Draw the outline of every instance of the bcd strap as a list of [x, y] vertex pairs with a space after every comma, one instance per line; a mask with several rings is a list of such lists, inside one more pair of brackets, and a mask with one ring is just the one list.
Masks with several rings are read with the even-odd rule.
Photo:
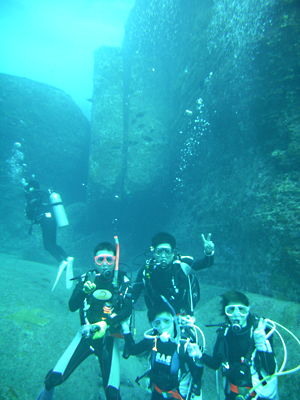
[[[193, 274], [186, 275], [181, 266], [180, 261], [180, 255], [177, 253], [176, 258], [173, 262], [174, 267], [171, 279], [174, 295], [178, 293], [182, 294], [182, 298], [181, 301], [186, 298], [187, 294], [188, 300], [192, 313], [200, 298], [200, 289], [198, 281], [195, 275]], [[154, 269], [155, 264], [155, 260], [153, 258], [146, 261], [146, 265], [143, 276], [145, 291], [152, 302], [153, 303], [161, 297], [157, 290], [155, 290], [151, 281], [151, 275]], [[178, 278], [181, 273], [182, 275], [182, 279]], [[195, 301], [193, 300], [195, 295]]]
[[234, 393], [239, 394], [243, 396], [250, 395], [251, 397], [255, 397], [256, 395], [256, 394], [253, 390], [249, 395], [249, 391], [252, 389], [249, 387], [239, 387], [231, 383], [230, 384], [230, 391]]
[[175, 398], [179, 400], [183, 400], [183, 398], [178, 391], [179, 390], [173, 391], [162, 391], [161, 388], [160, 390], [156, 384], [155, 383], [154, 388], [158, 393], [159, 393], [165, 398], [171, 398], [171, 397]]
[[[245, 357], [241, 357], [240, 363], [245, 364], [249, 366], [251, 366], [252, 362], [251, 363], [252, 355], [252, 354], [255, 348], [255, 346], [253, 338], [253, 333], [255, 329], [256, 329], [258, 325], [259, 319], [256, 315], [252, 315], [252, 325], [250, 329], [250, 341], [248, 349]], [[226, 328], [221, 328], [218, 330], [220, 337], [220, 341], [218, 351], [217, 353], [219, 357], [223, 359], [223, 360], [228, 359], [228, 353], [226, 356], [225, 351], [225, 344], [226, 336], [228, 332], [229, 328], [225, 327]]]

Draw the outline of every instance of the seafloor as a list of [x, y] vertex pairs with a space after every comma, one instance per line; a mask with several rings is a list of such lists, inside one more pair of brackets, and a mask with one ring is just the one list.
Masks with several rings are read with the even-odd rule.
[[[9, 255], [1, 254], [2, 274], [0, 284], [2, 299], [0, 307], [2, 317], [0, 338], [1, 352], [0, 375], [1, 379], [0, 400], [34, 400], [43, 386], [44, 376], [56, 363], [76, 334], [79, 324], [78, 312], [74, 314], [68, 311], [68, 300], [72, 292], [65, 290], [64, 275], [53, 292], [51, 290], [56, 274], [56, 268], [43, 264], [21, 260]], [[105, 399], [101, 385], [97, 358], [91, 357], [80, 366], [64, 384], [55, 389], [54, 400], [96, 400]], [[300, 337], [299, 319], [300, 305], [254, 294], [249, 294], [253, 312], [278, 322]], [[223, 318], [219, 316], [219, 294], [229, 289], [201, 284], [201, 301], [197, 308], [196, 317], [197, 325], [203, 329], [207, 342], [207, 350], [210, 354], [216, 337], [216, 328], [206, 328], [205, 324], [221, 323]], [[134, 382], [137, 376], [142, 374], [147, 369], [147, 359], [143, 357], [137, 358], [131, 357], [127, 360], [121, 359], [121, 383], [123, 400], [140, 400], [150, 398], [150, 394], [146, 390], [146, 381], [142, 379], [140, 387]], [[279, 391], [281, 400], [297, 400], [300, 387], [298, 372], [279, 378]], [[300, 363], [300, 347], [294, 339], [279, 327], [287, 346], [288, 360], [285, 370], [290, 370]], [[205, 368], [203, 383], [203, 399], [212, 400], [217, 399], [215, 379], [215, 372]], [[136, 340], [140, 339], [144, 331], [149, 328], [142, 299], [138, 302], [135, 314]], [[279, 367], [281, 366], [283, 358], [283, 346], [275, 334], [275, 349]]]

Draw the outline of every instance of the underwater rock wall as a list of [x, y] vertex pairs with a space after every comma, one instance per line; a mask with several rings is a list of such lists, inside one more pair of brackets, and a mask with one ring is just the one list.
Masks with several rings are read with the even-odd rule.
[[[200, 2], [191, 0], [186, 2], [166, 1], [158, 3], [139, 0], [136, 4], [127, 23], [123, 47], [152, 55], [152, 61], [160, 59], [160, 67], [168, 71], [168, 128], [171, 151], [168, 169], [170, 176], [169, 185], [175, 199], [166, 228], [175, 234], [182, 249], [196, 256], [201, 252], [201, 233], [212, 232], [216, 247], [216, 263], [214, 267], [214, 283], [231, 285], [237, 288], [293, 300], [299, 300], [300, 276], [299, 208], [300, 196], [300, 150], [299, 86], [300, 12], [296, 1], [246, 2], [234, 2], [225, 0]], [[211, 270], [202, 274], [202, 279], [211, 284]], [[162, 100], [167, 94], [161, 91]]]
[[[0, 74], [0, 168], [1, 190], [0, 207], [1, 245], [2, 251], [15, 254], [22, 254], [23, 248], [38, 259], [39, 251], [29, 245], [29, 238], [28, 231], [30, 222], [24, 218], [25, 200], [24, 196], [23, 181], [29, 179], [33, 173], [43, 189], [53, 187], [61, 196], [65, 207], [72, 203], [85, 202], [86, 194], [90, 132], [90, 126], [88, 121], [71, 97], [61, 90], [45, 84], [20, 77], [4, 74]], [[40, 236], [39, 227], [35, 226], [33, 232]], [[35, 240], [31, 236], [31, 244]]]
[[161, 93], [166, 85], [165, 81], [166, 71], [156, 70], [156, 64], [152, 58], [138, 52], [122, 53], [121, 49], [102, 47], [95, 54], [94, 85], [92, 120], [92, 132], [89, 174], [89, 197], [91, 202], [96, 201], [100, 195], [102, 200], [112, 200], [115, 196], [128, 198], [155, 189], [155, 182], [168, 170], [169, 158], [169, 139], [166, 120], [168, 105], [166, 100]]
[[0, 74], [1, 101], [0, 114], [1, 135], [0, 140], [0, 164], [1, 182], [20, 184], [22, 179], [30, 179], [31, 174], [35, 174], [38, 181], [47, 185], [51, 185], [60, 191], [64, 188], [69, 201], [85, 200], [85, 189], [81, 186], [87, 182], [87, 177], [90, 128], [88, 121], [79, 108], [68, 95], [61, 90], [48, 85], [24, 78], [4, 74]]
[[[174, 130], [182, 132], [187, 139], [181, 141], [183, 168], [176, 173], [178, 199], [174, 216], [185, 215], [185, 222], [179, 229], [175, 219], [170, 225], [170, 229], [180, 237], [184, 248], [194, 249], [199, 247], [200, 233], [212, 231], [217, 251], [214, 279], [214, 284], [223, 282], [234, 287], [292, 300], [299, 300], [300, 277], [299, 210], [300, 193], [299, 188], [300, 168], [298, 147], [299, 143], [299, 54], [299, 28], [300, 12], [296, 1], [260, 3], [255, 1], [244, 3], [216, 1], [211, 9], [211, 18], [204, 32], [199, 33], [199, 21], [205, 17], [201, 8], [185, 8], [189, 18], [188, 29], [182, 24], [182, 42], [188, 48], [189, 38], [193, 38], [194, 57], [177, 62], [177, 71], [173, 78], [175, 87], [182, 87], [181, 97], [189, 114], [175, 121]], [[211, 272], [207, 271], [201, 278], [211, 282]], [[181, 85], [183, 74], [179, 74], [180, 69], [186, 72], [185, 84]], [[193, 133], [195, 129], [200, 132], [200, 136]]]
[[[214, 283], [229, 285], [241, 289], [292, 300], [299, 300], [300, 278], [299, 209], [300, 191], [299, 180], [300, 176], [299, 151], [300, 147], [299, 86], [300, 12], [296, 1], [236, 2], [227, 0], [203, 1], [188, 0], [184, 2], [166, 0], [161, 2], [137, 0], [128, 18], [122, 49], [123, 64], [126, 68], [123, 80], [124, 91], [123, 118], [127, 119], [123, 133], [128, 139], [123, 150], [122, 188], [124, 199], [137, 196], [137, 192], [151, 193], [155, 189], [158, 196], [155, 200], [162, 208], [167, 200], [167, 216], [160, 226], [176, 235], [180, 248], [196, 256], [202, 252], [200, 233], [212, 232], [216, 247], [216, 263], [214, 267]], [[210, 283], [211, 271], [203, 273], [201, 279]], [[171, 194], [168, 199], [161, 197], [163, 189]], [[159, 182], [155, 177], [160, 174], [164, 179]]]
[[89, 165], [89, 197], [92, 201], [96, 198], [100, 198], [108, 192], [112, 195], [120, 193], [122, 187], [123, 177], [123, 149], [124, 145], [123, 130], [123, 71], [121, 54], [119, 49], [104, 47], [95, 52], [93, 102], [91, 128], [91, 141]]
[[149, 239], [144, 237], [144, 229], [156, 219], [162, 220], [161, 205], [169, 195], [169, 169], [171, 150], [171, 139], [168, 122], [169, 106], [167, 99], [168, 72], [162, 68], [160, 59], [136, 50], [101, 47], [95, 54], [93, 106], [91, 128], [91, 143], [88, 192], [91, 229], [95, 229], [92, 222], [96, 219], [102, 220], [99, 228], [106, 236], [115, 234], [115, 230], [127, 237], [132, 236], [131, 245], [137, 240]]

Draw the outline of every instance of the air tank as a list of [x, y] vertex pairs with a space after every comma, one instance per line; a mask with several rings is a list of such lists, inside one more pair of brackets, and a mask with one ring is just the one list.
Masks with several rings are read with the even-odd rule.
[[61, 227], [69, 225], [68, 219], [60, 196], [58, 193], [52, 192], [49, 197], [50, 203], [52, 206], [53, 211], [56, 221], [58, 227]]

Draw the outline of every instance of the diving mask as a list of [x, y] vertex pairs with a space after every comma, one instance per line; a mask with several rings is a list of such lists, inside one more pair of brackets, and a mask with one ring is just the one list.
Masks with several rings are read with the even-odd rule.
[[248, 316], [249, 314], [250, 307], [248, 307], [244, 305], [227, 305], [225, 308], [225, 314], [228, 316], [233, 316], [234, 314], [242, 316]]
[[173, 318], [171, 317], [162, 317], [155, 319], [151, 324], [154, 329], [159, 330], [167, 329], [171, 327], [173, 323]]
[[166, 257], [170, 257], [173, 253], [173, 249], [169, 247], [157, 247], [155, 250], [154, 254], [159, 257], [161, 257], [163, 254], [164, 253]]
[[101, 255], [96, 255], [94, 258], [96, 264], [99, 265], [103, 265], [105, 261], [107, 263], [105, 264], [112, 265], [115, 261], [116, 257], [112, 255], [108, 254], [99, 254]]

